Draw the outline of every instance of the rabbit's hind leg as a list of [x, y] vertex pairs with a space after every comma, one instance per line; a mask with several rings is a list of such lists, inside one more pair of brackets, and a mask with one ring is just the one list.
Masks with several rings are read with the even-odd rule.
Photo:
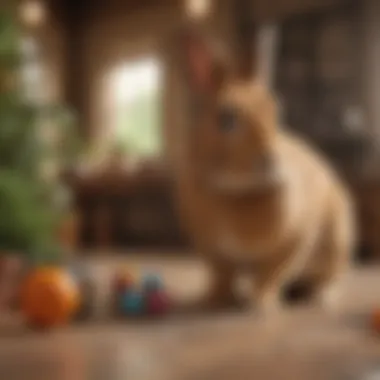
[[[321, 237], [321, 242], [310, 263], [310, 274], [308, 277], [312, 289], [313, 299], [322, 307], [328, 310], [336, 309], [338, 307], [344, 278], [348, 271], [352, 262], [353, 253], [355, 242], [355, 232], [353, 218], [349, 211], [349, 208], [341, 204], [339, 209], [330, 209], [329, 218], [325, 226], [326, 227]], [[336, 208], [340, 204], [335, 204]]]
[[304, 270], [307, 262], [315, 249], [316, 242], [319, 236], [319, 230], [316, 228], [309, 228], [298, 232], [300, 233], [289, 238], [277, 251], [272, 254], [270, 259], [257, 270], [254, 277], [255, 292], [254, 293], [255, 299], [253, 300], [256, 305], [257, 310], [261, 313], [267, 314], [281, 307], [282, 295], [289, 284], [294, 284]]

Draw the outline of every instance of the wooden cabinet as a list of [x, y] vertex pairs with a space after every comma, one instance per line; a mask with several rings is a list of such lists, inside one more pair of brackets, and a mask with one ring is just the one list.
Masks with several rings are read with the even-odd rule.
[[[165, 175], [153, 174], [146, 175], [142, 174], [129, 175], [125, 173], [121, 175], [105, 177], [100, 175], [89, 177], [74, 176], [71, 180], [72, 186], [76, 195], [76, 205], [81, 224], [77, 224], [79, 245], [92, 249], [137, 248], [178, 249], [185, 248], [189, 246], [184, 234], [181, 230], [179, 216], [176, 211], [172, 186], [169, 179]], [[357, 207], [359, 244], [362, 252], [368, 257], [380, 259], [380, 180], [365, 180], [361, 181], [348, 181]], [[70, 233], [72, 226], [69, 222], [68, 229]]]
[[81, 222], [80, 241], [82, 246], [99, 249], [140, 247], [175, 248], [186, 246], [185, 238], [180, 228], [179, 219], [176, 212], [171, 182], [167, 175], [158, 171], [130, 173], [125, 171], [112, 172], [107, 172], [89, 175], [71, 175], [70, 182], [75, 194], [77, 208], [81, 216]]
[[62, 246], [66, 249], [71, 250], [75, 249], [78, 245], [79, 241], [78, 242], [79, 237], [80, 227], [81, 226], [80, 221], [80, 217], [79, 213], [75, 210], [71, 210], [62, 220], [58, 230], [58, 239]]

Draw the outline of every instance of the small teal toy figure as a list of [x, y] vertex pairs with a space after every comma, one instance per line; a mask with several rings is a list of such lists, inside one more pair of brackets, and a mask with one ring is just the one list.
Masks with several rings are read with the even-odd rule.
[[135, 316], [142, 315], [145, 310], [145, 305], [144, 294], [137, 290], [133, 289], [130, 289], [120, 295], [120, 307], [124, 315]]

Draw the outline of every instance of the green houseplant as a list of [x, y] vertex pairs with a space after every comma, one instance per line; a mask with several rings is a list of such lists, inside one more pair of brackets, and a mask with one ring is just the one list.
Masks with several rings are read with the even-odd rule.
[[[20, 35], [12, 8], [0, 9], [0, 254], [16, 253], [22, 255], [28, 261], [38, 264], [60, 261], [60, 247], [55, 232], [64, 211], [64, 207], [58, 198], [62, 185], [59, 180], [59, 175], [47, 180], [42, 173], [45, 162], [54, 162], [57, 167], [72, 165], [77, 145], [73, 140], [74, 136], [72, 119], [65, 107], [34, 104], [25, 98], [20, 74], [23, 61], [20, 49]], [[59, 137], [54, 143], [43, 138], [41, 131], [43, 125], [57, 130]]]

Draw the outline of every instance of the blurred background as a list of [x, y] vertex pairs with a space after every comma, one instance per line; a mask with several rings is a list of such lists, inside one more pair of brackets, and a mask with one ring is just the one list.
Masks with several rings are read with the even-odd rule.
[[[9, 258], [16, 256], [37, 265], [82, 260], [94, 268], [99, 297], [104, 298], [105, 276], [126, 261], [135, 267], [148, 266], [162, 272], [169, 287], [182, 294], [205, 283], [200, 264], [190, 257], [191, 245], [182, 230], [175, 203], [173, 184], [184, 137], [182, 125], [186, 115], [181, 99], [184, 89], [175, 69], [169, 39], [176, 28], [191, 19], [202, 23], [225, 42], [233, 52], [255, 62], [258, 76], [277, 93], [280, 102], [283, 122], [323, 151], [349, 185], [358, 211], [359, 242], [355, 255], [358, 260], [374, 263], [380, 258], [380, 105], [380, 2], [376, 0], [21, 0], [0, 2], [0, 273], [17, 272], [17, 265]], [[270, 334], [256, 325], [252, 331], [240, 320], [223, 326], [223, 334], [216, 333], [207, 321], [168, 325], [150, 340], [151, 330], [142, 328], [132, 339], [129, 330], [92, 329], [71, 332], [57, 338], [62, 344], [41, 338], [0, 345], [0, 378], [25, 379], [38, 378], [41, 369], [51, 371], [47, 378], [77, 379], [92, 378], [88, 368], [106, 367], [105, 378], [158, 379], [160, 368], [165, 379], [249, 379], [255, 374], [260, 378], [313, 378], [327, 378], [333, 373], [344, 374], [378, 362], [378, 351], [369, 343], [357, 346], [358, 331], [347, 332], [347, 322], [340, 331], [323, 321], [303, 316]], [[378, 301], [370, 290], [378, 287], [378, 273], [371, 264], [351, 282], [348, 309], [357, 311]], [[119, 355], [132, 368], [140, 359], [153, 365], [156, 370], [120, 377], [109, 375], [118, 365]], [[9, 289], [16, 281], [0, 275], [0, 302], [9, 302]], [[126, 350], [119, 331], [123, 331], [144, 358], [133, 359], [136, 352]], [[17, 368], [17, 361], [26, 362], [30, 372]], [[245, 364], [240, 378], [237, 371], [239, 363]], [[230, 357], [230, 368], [219, 366]], [[168, 350], [168, 356], [161, 357], [161, 346]], [[149, 360], [159, 360], [162, 366], [157, 368]], [[252, 341], [258, 342], [258, 352], [251, 348]], [[294, 340], [301, 329], [306, 335]], [[371, 293], [373, 297], [369, 304], [364, 300]], [[146, 360], [147, 346], [153, 352]], [[306, 334], [317, 329], [317, 337]], [[177, 351], [179, 341], [186, 343]], [[250, 368], [253, 363], [267, 364]]]
[[380, 211], [376, 204], [377, 150], [379, 114], [377, 101], [380, 89], [378, 66], [378, 6], [376, 1], [290, 0], [255, 1], [201, 0], [175, 1], [90, 1], [30, 1], [20, 2], [19, 14], [23, 29], [23, 44], [26, 58], [24, 70], [30, 95], [43, 101], [69, 105], [75, 116], [75, 128], [82, 140], [80, 155], [67, 171], [66, 184], [73, 198], [72, 237], [77, 247], [91, 255], [95, 251], [110, 252], [114, 249], [137, 247], [185, 248], [188, 243], [179, 229], [170, 186], [175, 155], [180, 151], [181, 131], [178, 121], [184, 115], [179, 101], [181, 89], [173, 73], [169, 49], [165, 49], [165, 42], [172, 31], [187, 18], [199, 19], [222, 38], [238, 54], [254, 55], [260, 77], [276, 90], [283, 108], [282, 116], [285, 123], [320, 147], [351, 184], [361, 213], [362, 241], [360, 253], [373, 258], [378, 255], [377, 229]]

